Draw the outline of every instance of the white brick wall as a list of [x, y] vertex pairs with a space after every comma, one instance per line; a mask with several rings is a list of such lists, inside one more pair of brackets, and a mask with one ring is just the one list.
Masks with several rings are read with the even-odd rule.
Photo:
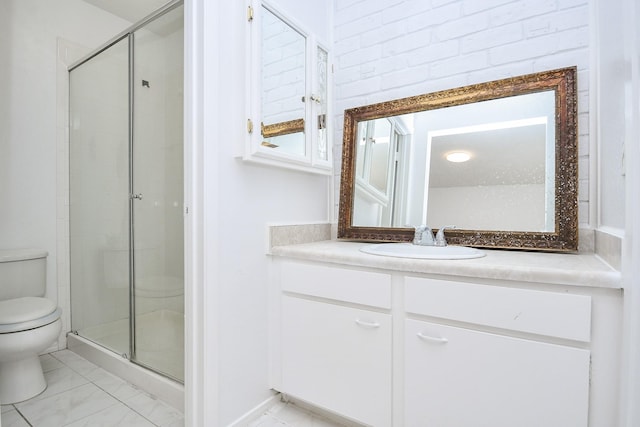
[[337, 195], [339, 191], [344, 109], [491, 80], [576, 65], [578, 69], [578, 93], [580, 176], [579, 196], [580, 204], [579, 217], [581, 225], [589, 223], [589, 169], [589, 117], [588, 113], [589, 63], [589, 0], [335, 0], [334, 32], [335, 138], [334, 156]]

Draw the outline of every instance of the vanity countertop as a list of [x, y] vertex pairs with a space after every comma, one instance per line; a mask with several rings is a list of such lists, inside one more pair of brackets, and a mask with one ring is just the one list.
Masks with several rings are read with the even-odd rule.
[[363, 253], [359, 249], [371, 243], [326, 240], [317, 242], [271, 247], [271, 255], [312, 261], [406, 272], [505, 280], [609, 288], [621, 288], [621, 273], [615, 270], [594, 254], [568, 254], [481, 249], [487, 256], [480, 258], [456, 260], [440, 260], [397, 258]]

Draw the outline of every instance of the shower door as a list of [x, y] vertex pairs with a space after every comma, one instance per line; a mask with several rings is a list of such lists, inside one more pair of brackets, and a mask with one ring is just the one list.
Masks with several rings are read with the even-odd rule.
[[179, 7], [133, 33], [133, 100], [132, 211], [134, 316], [132, 326], [133, 338], [132, 359], [137, 363], [151, 367], [173, 378], [183, 380], [184, 353], [183, 246], [183, 33], [183, 8]]
[[128, 354], [130, 350], [129, 323], [129, 295], [129, 162], [129, 42], [127, 36], [72, 70], [69, 75], [70, 121], [69, 125], [70, 231], [71, 317], [73, 331], [119, 354]]
[[72, 331], [143, 366], [180, 381], [184, 379], [183, 156], [183, 7], [177, 5], [137, 26], [109, 47], [93, 55], [70, 70], [70, 228], [71, 308]]

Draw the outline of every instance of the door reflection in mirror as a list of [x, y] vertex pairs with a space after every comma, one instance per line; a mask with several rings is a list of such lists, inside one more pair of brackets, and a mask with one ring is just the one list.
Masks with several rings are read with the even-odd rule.
[[355, 209], [354, 223], [360, 226], [393, 226], [404, 213], [404, 207], [406, 190], [405, 179], [406, 160], [405, 139], [410, 137], [407, 120], [411, 121], [413, 117], [409, 115], [377, 119], [359, 123], [358, 130], [358, 142], [356, 150], [356, 180], [354, 205], [359, 207]]

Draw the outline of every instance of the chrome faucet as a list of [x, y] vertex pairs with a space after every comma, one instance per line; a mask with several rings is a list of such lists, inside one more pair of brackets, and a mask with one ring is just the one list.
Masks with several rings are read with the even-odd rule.
[[415, 226], [415, 232], [413, 242], [413, 244], [418, 245], [427, 246], [431, 246], [435, 245], [434, 237], [431, 228], [425, 225]]
[[457, 227], [453, 226], [444, 226], [439, 229], [436, 235], [434, 245], [437, 246], [447, 246], [447, 242], [444, 233], [445, 229], [454, 229]]

